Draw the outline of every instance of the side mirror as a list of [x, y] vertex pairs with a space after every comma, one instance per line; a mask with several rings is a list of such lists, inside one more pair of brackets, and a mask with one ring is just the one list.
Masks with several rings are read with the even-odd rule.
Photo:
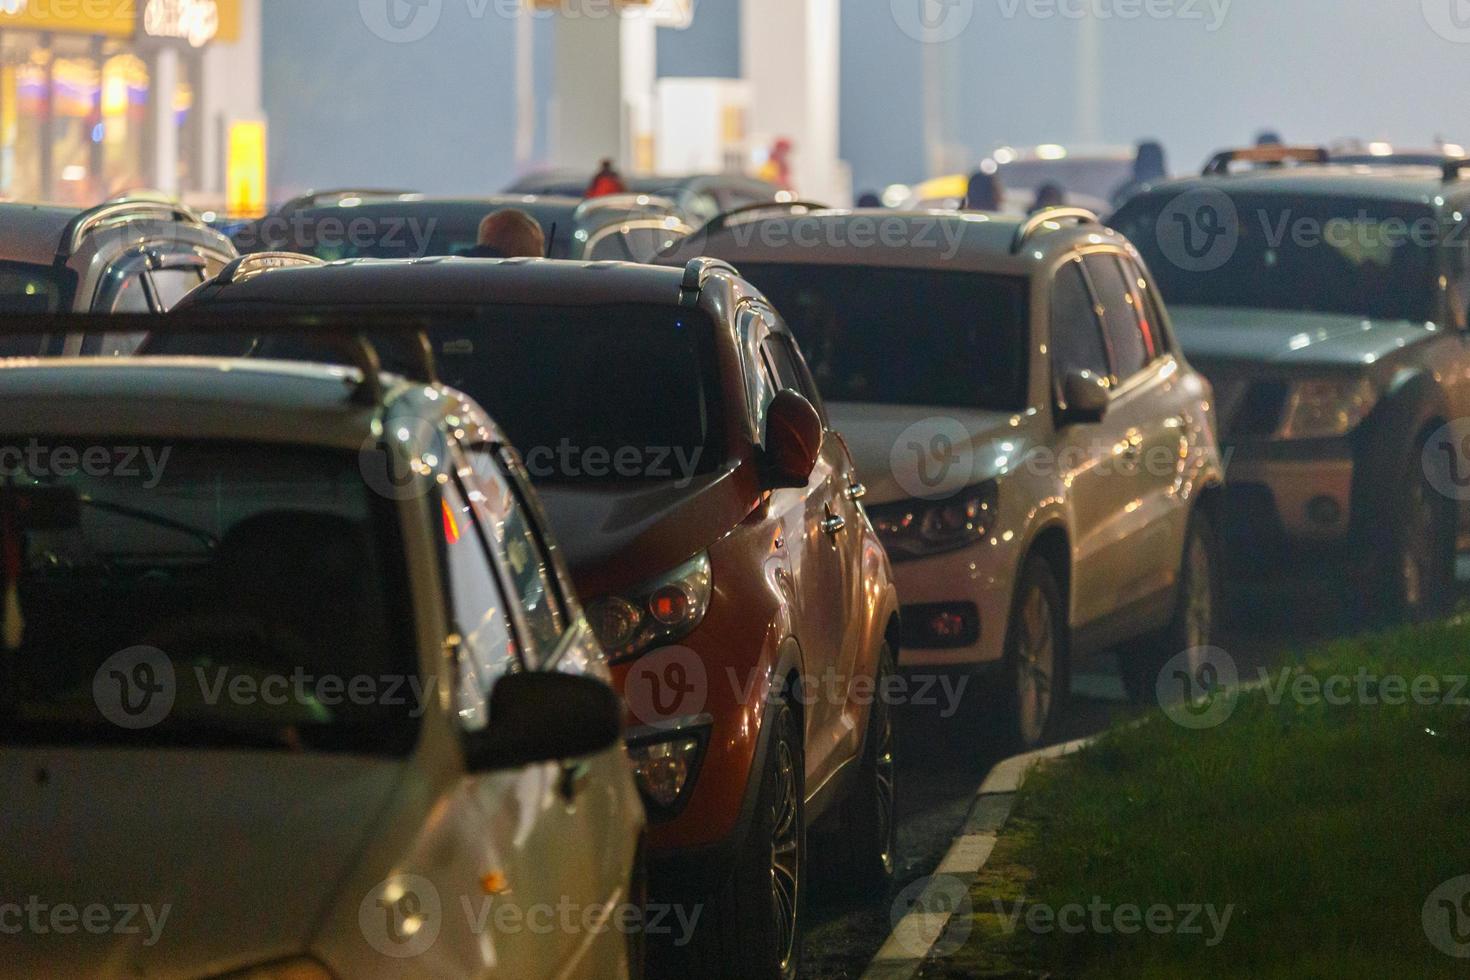
[[805, 487], [815, 467], [822, 447], [824, 432], [822, 421], [812, 404], [799, 393], [789, 388], [778, 393], [767, 410], [764, 456], [767, 489]]
[[517, 769], [529, 765], [584, 757], [606, 751], [619, 743], [623, 730], [623, 705], [615, 691], [597, 679], [554, 672], [528, 672], [501, 676], [491, 692], [488, 728], [468, 738], [467, 768], [478, 773]]
[[1110, 389], [1107, 381], [1088, 372], [1069, 373], [1063, 381], [1063, 403], [1059, 406], [1058, 417], [1060, 425], [1088, 424], [1100, 422], [1106, 414], [1110, 400]]

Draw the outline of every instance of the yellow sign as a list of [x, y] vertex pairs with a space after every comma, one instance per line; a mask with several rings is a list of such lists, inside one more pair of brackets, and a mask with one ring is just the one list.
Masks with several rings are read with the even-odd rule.
[[[13, 28], [130, 38], [139, 32], [140, 22], [137, 0], [0, 0], [0, 29]], [[196, 25], [207, 22], [212, 26], [206, 33], [196, 27], [183, 36], [185, 40], [233, 42], [240, 38], [240, 0], [145, 0], [145, 10], [155, 23]]]
[[229, 126], [226, 178], [228, 215], [237, 218], [258, 218], [267, 214], [267, 189], [266, 124], [258, 121], [237, 121]]

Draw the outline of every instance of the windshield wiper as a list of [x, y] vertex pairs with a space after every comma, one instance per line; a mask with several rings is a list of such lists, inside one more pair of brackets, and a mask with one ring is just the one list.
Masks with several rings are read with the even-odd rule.
[[190, 536], [205, 546], [206, 550], [213, 552], [220, 543], [219, 537], [207, 531], [153, 512], [117, 503], [99, 500], [84, 494], [78, 496], [78, 501], [83, 505], [108, 513], [137, 520]]

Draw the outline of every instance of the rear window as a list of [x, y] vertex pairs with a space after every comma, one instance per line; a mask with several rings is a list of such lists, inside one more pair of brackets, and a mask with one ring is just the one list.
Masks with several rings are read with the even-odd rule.
[[[378, 209], [341, 208], [311, 212], [290, 219], [289, 250], [310, 254], [327, 261], [357, 258], [399, 259], [467, 255], [477, 247], [480, 222], [488, 215], [509, 206], [488, 204], [482, 209], [456, 206], [435, 210], [394, 211]], [[572, 253], [574, 241], [570, 210], [564, 207], [538, 207], [534, 205], [512, 205], [530, 214], [541, 226], [551, 247], [551, 258], [568, 258]]]
[[829, 401], [985, 409], [1011, 411], [1025, 409], [1029, 334], [1027, 287], [1025, 279], [969, 273], [845, 266], [741, 264], [742, 276], [757, 286], [778, 310], [796, 337], [824, 398]]

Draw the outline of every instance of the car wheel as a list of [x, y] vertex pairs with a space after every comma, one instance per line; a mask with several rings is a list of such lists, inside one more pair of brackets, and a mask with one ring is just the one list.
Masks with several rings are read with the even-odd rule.
[[1388, 534], [1387, 547], [1382, 550], [1371, 605], [1380, 609], [1384, 619], [1393, 622], [1422, 622], [1447, 614], [1453, 605], [1457, 533], [1455, 502], [1436, 489], [1422, 461], [1426, 456], [1422, 452], [1414, 454], [1404, 483], [1405, 493], [1392, 504], [1385, 523]]
[[822, 841], [822, 873], [845, 884], [882, 892], [891, 882], [895, 871], [897, 847], [895, 739], [892, 708], [883, 693], [886, 689], [886, 679], [897, 672], [893, 655], [886, 643], [881, 651], [875, 682], [875, 696], [869, 715], [863, 755], [856, 784], [838, 809], [837, 824]]
[[1119, 669], [1127, 695], [1137, 705], [1156, 701], [1159, 675], [1167, 663], [1179, 654], [1190, 651], [1203, 661], [1203, 650], [1213, 641], [1220, 602], [1220, 571], [1218, 547], [1213, 524], [1207, 515], [1196, 513], [1191, 517], [1181, 561], [1177, 602], [1171, 622], [1161, 633], [1119, 651]]
[[806, 846], [803, 737], [799, 718], [791, 705], [783, 702], [774, 709], [769, 724], [775, 725], [754, 817], [731, 878], [715, 897], [703, 918], [709, 927], [696, 959], [699, 975], [742, 980], [795, 980], [801, 959], [801, 918], [806, 886]]
[[[648, 902], [648, 877], [645, 842], [640, 840], [635, 856], [629, 883], [628, 904], [637, 909], [644, 918], [641, 923], [646, 926], [646, 917]], [[647, 960], [647, 934], [645, 928], [625, 929], [628, 980], [641, 980], [645, 977]]]
[[1065, 713], [1070, 692], [1069, 637], [1062, 594], [1049, 563], [1038, 555], [1028, 558], [1018, 584], [1008, 627], [997, 732], [1007, 747], [1028, 750], [1038, 746], [1055, 734]]

